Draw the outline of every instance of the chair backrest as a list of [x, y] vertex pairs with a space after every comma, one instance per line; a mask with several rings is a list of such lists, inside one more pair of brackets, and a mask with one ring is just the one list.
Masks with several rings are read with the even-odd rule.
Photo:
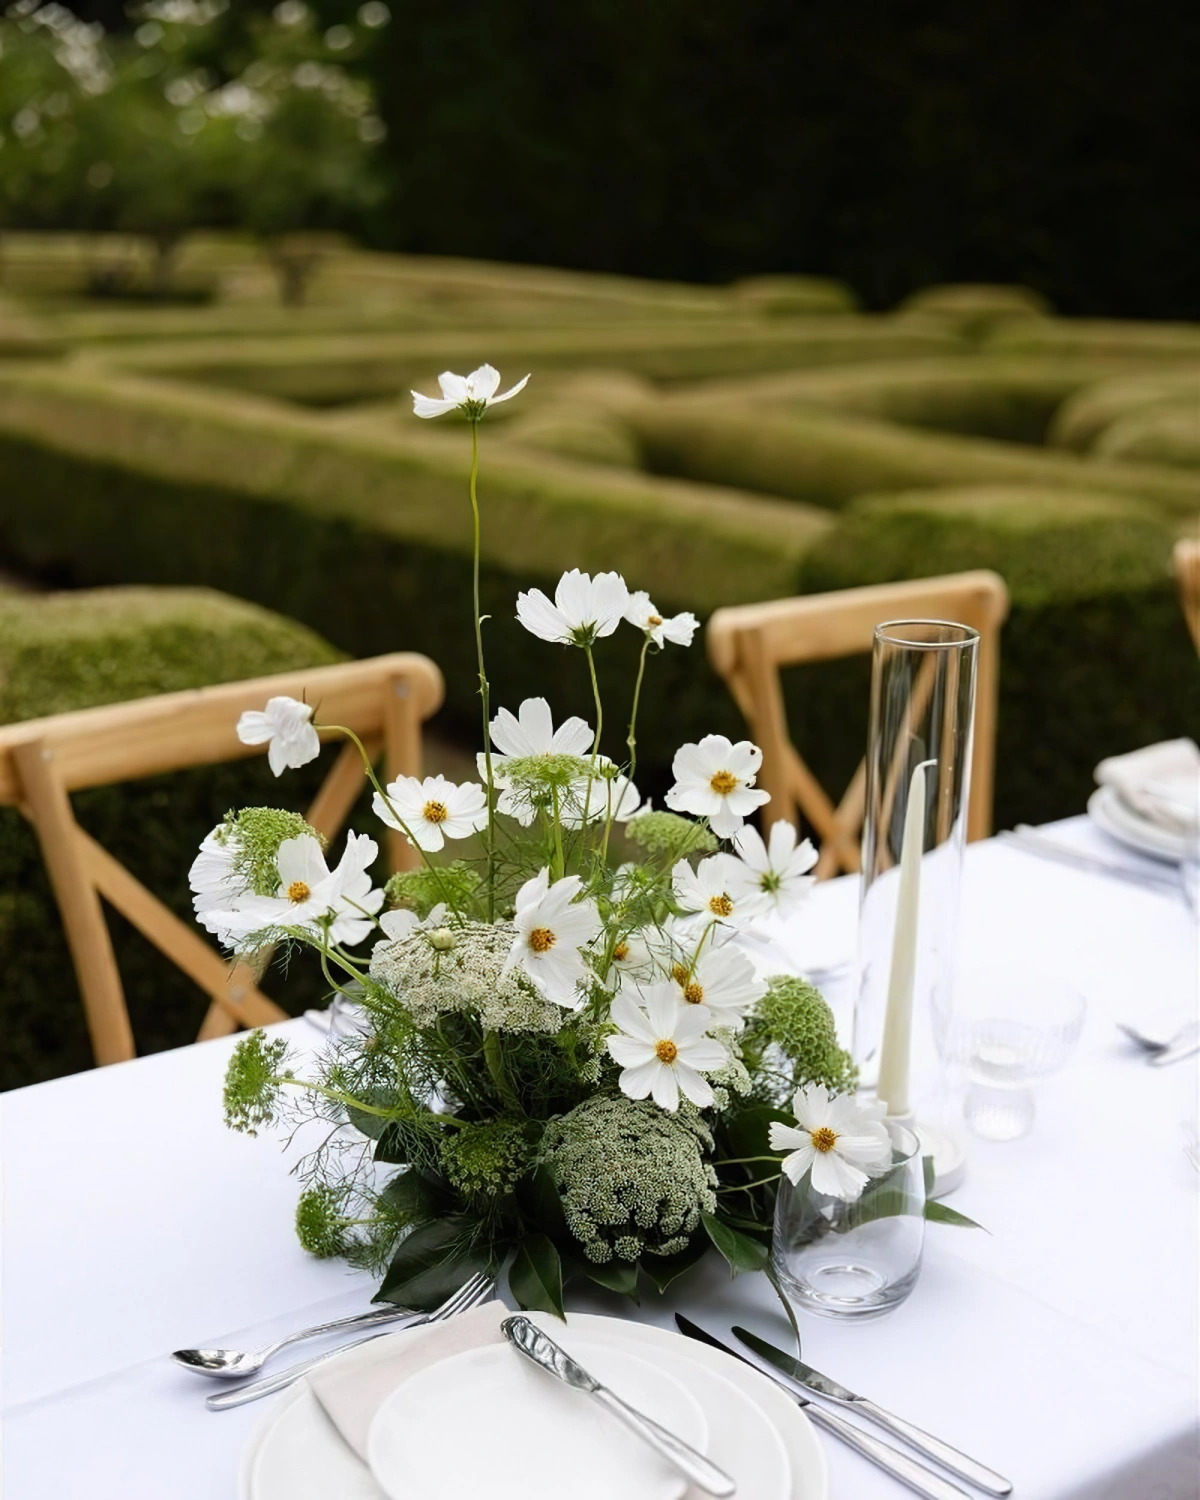
[[1188, 626], [1198, 651], [1200, 651], [1200, 537], [1180, 539], [1175, 545], [1173, 557], [1175, 574], [1179, 587], [1183, 609]]
[[871, 652], [876, 625], [888, 620], [920, 618], [951, 621], [972, 627], [980, 633], [968, 835], [975, 840], [990, 832], [993, 779], [1000, 630], [1008, 611], [1008, 592], [1001, 577], [984, 569], [957, 575], [872, 586], [719, 609], [707, 624], [709, 659], [730, 688], [764, 757], [757, 783], [772, 795], [763, 812], [764, 825], [803, 815], [822, 843], [816, 873], [822, 878], [861, 867], [859, 837], [865, 806], [865, 759], [859, 766], [841, 801], [836, 806], [798, 753], [789, 736], [779, 668]]
[[[383, 754], [387, 777], [421, 774], [421, 724], [440, 707], [445, 686], [438, 668], [424, 655], [397, 653], [372, 659], [303, 670], [56, 715], [0, 728], [0, 805], [17, 806], [36, 831], [62, 917], [97, 1063], [124, 1061], [136, 1055], [132, 1029], [100, 897], [104, 897], [208, 995], [211, 1003], [197, 1039], [284, 1019], [284, 1012], [258, 990], [255, 974], [244, 964], [226, 962], [191, 923], [184, 923], [74, 820], [70, 792], [265, 753], [267, 746], [246, 746], [237, 739], [236, 724], [242, 711], [262, 708], [271, 696], [291, 696], [315, 704], [321, 722], [353, 729], [373, 759]], [[336, 835], [361, 791], [363, 772], [359, 751], [349, 742], [341, 749], [306, 817], [327, 838]], [[419, 857], [400, 833], [388, 836], [388, 858], [393, 868], [409, 868]]]

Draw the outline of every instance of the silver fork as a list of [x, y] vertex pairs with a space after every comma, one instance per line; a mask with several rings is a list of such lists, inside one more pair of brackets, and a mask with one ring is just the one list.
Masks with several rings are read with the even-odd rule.
[[[382, 1333], [371, 1334], [365, 1339], [351, 1340], [332, 1349], [297, 1363], [276, 1375], [243, 1385], [236, 1389], [207, 1397], [206, 1406], [215, 1412], [231, 1409], [284, 1389], [316, 1367], [351, 1348], [398, 1330], [393, 1326]], [[432, 1313], [418, 1313], [401, 1326], [406, 1328], [444, 1321], [489, 1299], [494, 1293], [495, 1277], [477, 1273]]]

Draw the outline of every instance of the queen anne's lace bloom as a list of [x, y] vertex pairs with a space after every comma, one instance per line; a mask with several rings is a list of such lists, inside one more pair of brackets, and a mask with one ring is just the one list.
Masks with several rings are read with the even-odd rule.
[[[522, 970], [504, 966], [515, 938], [512, 924], [469, 922], [450, 929], [416, 930], [399, 939], [375, 945], [370, 968], [371, 978], [404, 1006], [418, 1026], [433, 1026], [440, 1014], [473, 1011], [486, 1030], [557, 1033], [563, 1025], [563, 1011], [544, 996]], [[448, 933], [451, 946], [436, 945], [432, 939], [440, 932]]]
[[599, 1096], [589, 1099], [550, 1123], [543, 1138], [542, 1157], [559, 1187], [568, 1227], [592, 1263], [605, 1264], [615, 1257], [632, 1262], [643, 1254], [662, 1256], [682, 1251], [700, 1224], [700, 1214], [715, 1212], [716, 1173], [703, 1161], [714, 1142], [694, 1110], [668, 1115], [651, 1103]]

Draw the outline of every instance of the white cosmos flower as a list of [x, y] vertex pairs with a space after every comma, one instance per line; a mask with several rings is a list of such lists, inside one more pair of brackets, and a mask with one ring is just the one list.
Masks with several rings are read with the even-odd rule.
[[766, 983], [758, 979], [753, 963], [733, 946], [714, 948], [704, 946], [694, 962], [676, 961], [670, 972], [679, 998], [688, 1005], [702, 1005], [713, 1013], [715, 1023], [741, 1030], [746, 1013], [766, 992]]
[[517, 894], [514, 922], [516, 936], [502, 971], [502, 976], [519, 965], [548, 999], [573, 1011], [584, 1004], [577, 986], [590, 972], [579, 949], [593, 942], [602, 930], [602, 922], [594, 900], [576, 901], [584, 882], [577, 876], [566, 876], [551, 885], [547, 868], [543, 868], [538, 875], [525, 883]]
[[621, 620], [628, 602], [628, 589], [622, 577], [616, 572], [599, 573], [593, 578], [575, 568], [562, 575], [557, 586], [553, 603], [539, 588], [517, 595], [517, 618], [533, 634], [548, 641], [584, 646], [613, 633]]
[[782, 1161], [782, 1170], [795, 1185], [810, 1171], [813, 1190], [846, 1201], [856, 1201], [870, 1178], [886, 1172], [892, 1163], [891, 1140], [882, 1118], [886, 1107], [879, 1101], [861, 1105], [849, 1094], [831, 1097], [825, 1085], [816, 1082], [796, 1091], [792, 1105], [798, 1129], [774, 1120], [769, 1127], [769, 1143], [772, 1150], [790, 1152]]
[[297, 768], [316, 758], [320, 751], [319, 737], [311, 722], [313, 707], [286, 696], [268, 699], [265, 711], [245, 711], [237, 722], [237, 734], [240, 741], [248, 745], [268, 744], [268, 763], [277, 778], [285, 768]]
[[729, 1059], [723, 1044], [705, 1035], [712, 1018], [706, 1007], [681, 1005], [672, 983], [659, 983], [640, 990], [641, 1006], [623, 993], [613, 999], [610, 1015], [620, 1031], [606, 1040], [609, 1053], [622, 1068], [618, 1084], [629, 1098], [642, 1099], [651, 1096], [664, 1111], [677, 1111], [680, 1092], [700, 1109], [713, 1104], [713, 1092], [702, 1073], [722, 1067]]
[[752, 786], [763, 758], [761, 750], [749, 741], [732, 742], [724, 735], [708, 735], [697, 743], [686, 744], [677, 751], [673, 761], [674, 784], [666, 795], [666, 805], [674, 811], [708, 818], [710, 828], [718, 837], [729, 838], [737, 833], [744, 820], [769, 799], [769, 793]]
[[[536, 814], [536, 807], [529, 796], [516, 793], [509, 786], [504, 770], [506, 760], [561, 755], [584, 756], [590, 749], [594, 738], [592, 728], [581, 718], [571, 716], [555, 730], [549, 705], [543, 697], [523, 700], [516, 716], [502, 707], [490, 724], [490, 737], [496, 749], [491, 758], [493, 784], [499, 791], [496, 810], [515, 817], [524, 826], [529, 826]], [[478, 775], [487, 782], [487, 756], [481, 752], [477, 756]]]
[[378, 923], [385, 937], [376, 945], [377, 949], [385, 944], [410, 936], [417, 931], [434, 932], [444, 926], [447, 908], [444, 902], [433, 907], [424, 919], [420, 919], [414, 911], [404, 908], [391, 909], [378, 916]]
[[353, 945], [363, 940], [375, 925], [373, 917], [384, 901], [384, 891], [372, 887], [368, 869], [378, 855], [378, 846], [372, 838], [350, 832], [342, 859], [333, 871], [329, 870], [318, 840], [309, 833], [281, 842], [276, 861], [279, 883], [276, 896], [246, 895], [227, 910], [209, 910], [200, 918], [205, 926], [229, 946], [236, 947], [249, 935], [273, 929], [298, 929], [314, 936], [325, 930], [330, 942]]
[[691, 612], [684, 612], [674, 616], [663, 618], [644, 590], [630, 593], [624, 617], [631, 624], [648, 635], [655, 645], [661, 649], [666, 642], [689, 647], [699, 623]]
[[563, 826], [574, 829], [582, 827], [585, 821], [590, 823], [609, 818], [616, 822], [626, 822], [640, 810], [641, 800], [636, 786], [621, 772], [602, 777], [598, 771], [614, 766], [609, 757], [596, 756], [596, 774], [581, 776], [570, 784], [563, 794], [560, 817]]
[[425, 418], [433, 418], [457, 409], [462, 411], [469, 417], [477, 420], [487, 407], [509, 400], [523, 389], [530, 377], [527, 375], [502, 395], [496, 395], [500, 380], [499, 372], [486, 363], [465, 377], [447, 371], [438, 376], [441, 398], [428, 397], [412, 391], [415, 415]]
[[774, 910], [781, 911], [802, 901], [816, 883], [816, 878], [807, 874], [818, 861], [817, 851], [807, 838], [797, 844], [797, 831], [793, 824], [779, 820], [772, 825], [765, 845], [758, 830], [746, 823], [734, 838], [734, 847], [742, 867], [741, 876], [749, 890], [762, 893]]
[[387, 786], [387, 802], [378, 792], [374, 795], [373, 808], [377, 816], [388, 826], [408, 833], [412, 842], [425, 851], [442, 850], [446, 839], [462, 839], [485, 826], [488, 819], [487, 801], [484, 788], [476, 783], [456, 784], [439, 775], [425, 778], [401, 777]]
[[198, 854], [189, 871], [189, 882], [193, 895], [194, 912], [201, 921], [207, 912], [230, 907], [248, 891], [245, 881], [234, 873], [234, 856], [237, 849], [229, 835], [222, 842], [217, 839], [219, 825], [203, 840]]
[[738, 927], [763, 914], [766, 909], [766, 900], [760, 893], [748, 890], [738, 861], [725, 852], [702, 859], [694, 871], [687, 860], [680, 860], [672, 870], [672, 886], [676, 903], [691, 920], [685, 925], [684, 930], [715, 921], [728, 927]]

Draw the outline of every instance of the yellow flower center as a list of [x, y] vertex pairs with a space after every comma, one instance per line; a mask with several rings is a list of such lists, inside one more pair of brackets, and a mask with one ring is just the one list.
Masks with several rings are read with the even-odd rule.
[[657, 1042], [655, 1049], [657, 1057], [663, 1064], [670, 1065], [674, 1063], [678, 1055], [678, 1047], [672, 1040], [664, 1039]]
[[309, 899], [311, 893], [309, 885], [300, 879], [289, 884], [287, 891], [287, 898], [294, 904], [301, 904]]
[[708, 905], [710, 912], [719, 917], [729, 917], [733, 912], [734, 907], [732, 899], [725, 893], [721, 893], [710, 898]]
[[710, 781], [711, 789], [723, 796], [730, 794], [739, 784], [739, 779], [731, 773], [725, 770], [720, 770], [713, 775]]
[[838, 1138], [837, 1134], [828, 1127], [820, 1127], [809, 1134], [813, 1146], [818, 1152], [826, 1153], [833, 1149]]
[[428, 822], [436, 825], [445, 821], [449, 815], [446, 805], [440, 801], [430, 800], [423, 807], [423, 818]]
[[651, 614], [648, 618], [647, 623], [652, 627], [657, 627], [663, 623], [663, 618], [656, 614]]
[[613, 950], [613, 960], [617, 962], [622, 962], [629, 956], [629, 946], [626, 942], [622, 941], [616, 944]]
[[699, 1004], [703, 1001], [704, 995], [704, 987], [694, 981], [685, 985], [683, 993], [685, 1001], [691, 1004]]
[[553, 931], [544, 927], [539, 927], [531, 930], [528, 940], [529, 946], [535, 954], [541, 954], [550, 950], [556, 942], [556, 937]]

